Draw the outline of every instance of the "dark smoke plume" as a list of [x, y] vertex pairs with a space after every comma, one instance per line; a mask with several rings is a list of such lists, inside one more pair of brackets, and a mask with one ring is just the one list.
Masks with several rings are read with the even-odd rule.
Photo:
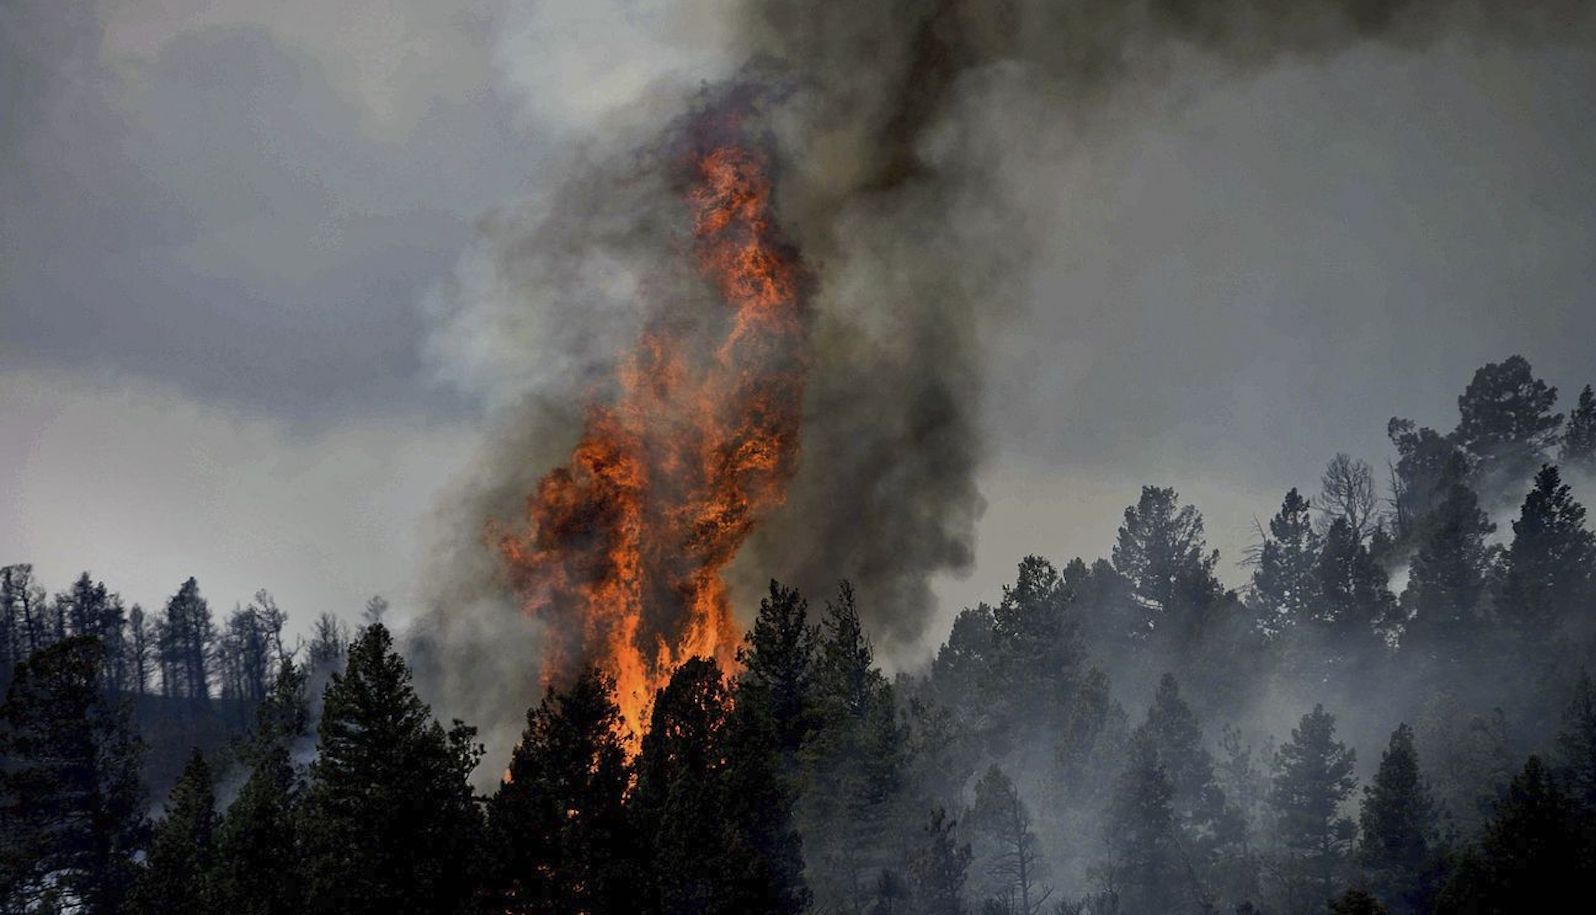
[[[1030, 195], [1026, 161], [1121, 118], [1151, 115], [1187, 82], [1244, 77], [1283, 59], [1320, 59], [1371, 41], [1415, 49], [1449, 36], [1516, 42], [1583, 41], [1589, 34], [1589, 4], [1573, 0], [1053, 0], [764, 0], [735, 7], [733, 56], [748, 62], [736, 78], [768, 88], [762, 111], [779, 169], [778, 213], [815, 277], [815, 361], [809, 381], [798, 475], [783, 508], [767, 522], [738, 562], [734, 596], [773, 576], [822, 596], [841, 577], [853, 580], [873, 634], [888, 655], [917, 647], [933, 614], [932, 576], [968, 568], [982, 501], [975, 479], [982, 460], [984, 336], [1024, 288], [1038, 213], [1059, 205]], [[563, 189], [551, 199], [490, 217], [441, 318], [439, 362], [486, 365], [509, 433], [489, 445], [458, 514], [431, 590], [436, 608], [418, 646], [435, 667], [446, 705], [485, 723], [516, 720], [531, 698], [533, 624], [521, 619], [480, 533], [490, 519], [516, 519], [537, 476], [563, 460], [578, 431], [579, 407], [658, 304], [693, 298], [659, 293], [651, 284], [680, 282], [677, 203], [656, 133], [679, 117], [639, 115], [713, 103], [713, 89], [691, 99], [656, 86], [571, 156]]]

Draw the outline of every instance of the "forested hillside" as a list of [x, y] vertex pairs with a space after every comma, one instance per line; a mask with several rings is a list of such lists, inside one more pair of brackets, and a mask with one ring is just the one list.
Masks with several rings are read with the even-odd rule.
[[[755, 609], [733, 670], [701, 658], [682, 664], [652, 702], [645, 734], [623, 734], [612, 675], [596, 668], [555, 686], [527, 713], [523, 738], [510, 760], [485, 759], [469, 724], [439, 722], [417, 692], [378, 598], [353, 633], [324, 613], [303, 641], [284, 638], [287, 615], [266, 592], [218, 620], [192, 577], [156, 613], [130, 606], [87, 573], [52, 597], [26, 563], [0, 568], [0, 911], [126, 913], [470, 912], [697, 913], [1374, 913], [1563, 911], [1596, 871], [1596, 542], [1578, 498], [1596, 479], [1596, 396], [1587, 385], [1569, 406], [1517, 355], [1476, 372], [1450, 432], [1393, 417], [1389, 456], [1336, 456], [1266, 510], [1249, 555], [1223, 559], [1207, 545], [1202, 514], [1171, 486], [1147, 485], [1128, 507], [1106, 558], [1023, 558], [1004, 592], [960, 613], [927, 668], [884, 675], [867, 631], [872, 596], [844, 584], [814, 602], [774, 581]], [[1247, 585], [1230, 589], [1217, 574], [1223, 561], [1244, 563]], [[471, 788], [478, 767], [504, 772], [486, 797]]]

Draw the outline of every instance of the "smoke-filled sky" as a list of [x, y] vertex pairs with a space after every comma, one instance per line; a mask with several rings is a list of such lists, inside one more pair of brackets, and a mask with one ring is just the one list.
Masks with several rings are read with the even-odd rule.
[[[373, 591], [415, 617], [451, 531], [449, 506], [526, 394], [575, 388], [591, 336], [561, 334], [559, 306], [494, 285], [485, 239], [607, 188], [570, 188], [581, 168], [673, 119], [696, 86], [728, 76], [768, 43], [742, 2], [354, 0], [266, 4], [231, 0], [0, 0], [0, 562], [31, 561], [53, 588], [86, 567], [131, 601], [156, 605], [191, 573], [223, 608], [265, 586], [301, 624], [323, 609], [352, 618]], [[966, 574], [935, 573], [936, 619], [995, 592], [1022, 553], [1106, 555], [1119, 514], [1144, 481], [1174, 485], [1208, 515], [1210, 538], [1232, 561], [1288, 485], [1314, 488], [1322, 462], [1341, 449], [1383, 464], [1385, 421], [1395, 413], [1450, 429], [1457, 395], [1478, 365], [1519, 351], [1568, 396], [1596, 378], [1596, 125], [1596, 53], [1589, 42], [1498, 41], [1469, 29], [1422, 44], [1377, 42], [1254, 68], [1181, 51], [1176, 76], [1130, 82], [1079, 116], [1000, 64], [972, 75], [917, 141], [928, 158], [984, 175], [953, 188], [927, 243], [982, 236], [1024, 239], [1026, 256], [1007, 261], [972, 312], [974, 376], [950, 384], [970, 388], [981, 443], [973, 477], [985, 505]], [[827, 246], [882, 247], [882, 262], [905, 265], [920, 236], [858, 237], [857, 227], [904, 223], [871, 214], [829, 231]], [[837, 281], [825, 295], [871, 320], [852, 252], [825, 250]], [[502, 332], [506, 314], [542, 344]]]

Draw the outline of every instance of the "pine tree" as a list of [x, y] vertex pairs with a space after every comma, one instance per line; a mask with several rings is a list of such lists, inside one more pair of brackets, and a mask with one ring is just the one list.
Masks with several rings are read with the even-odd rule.
[[1421, 774], [1412, 729], [1403, 723], [1393, 732], [1373, 782], [1366, 789], [1359, 820], [1361, 837], [1357, 858], [1369, 878], [1371, 891], [1392, 911], [1398, 913], [1428, 912], [1435, 896], [1439, 875], [1437, 813], [1429, 787]]
[[1105, 818], [1105, 838], [1109, 857], [1105, 865], [1108, 883], [1117, 893], [1125, 912], [1182, 912], [1194, 909], [1183, 864], [1173, 804], [1173, 790], [1169, 777], [1150, 736], [1140, 731], [1132, 740], [1125, 766], [1116, 780]]
[[915, 910], [922, 915], [965, 915], [963, 893], [972, 856], [970, 845], [958, 843], [955, 831], [956, 822], [947, 818], [943, 809], [934, 810], [925, 829], [925, 838], [911, 855], [909, 866]]
[[1022, 915], [1031, 915], [1040, 909], [1050, 892], [1042, 886], [1042, 859], [1036, 836], [1031, 828], [1031, 815], [1014, 784], [998, 766], [992, 765], [975, 786], [973, 803], [963, 822], [982, 840], [980, 857], [986, 874], [986, 895], [1002, 899], [1007, 910]]
[[1576, 501], [1554, 465], [1544, 465], [1536, 476], [1534, 486], [1524, 501], [1519, 519], [1513, 522], [1514, 539], [1504, 558], [1506, 571], [1498, 604], [1500, 612], [1516, 623], [1522, 637], [1542, 643], [1560, 636], [1557, 615], [1578, 605], [1589, 593], [1592, 575], [1596, 568], [1596, 537], [1585, 527], [1585, 509]]
[[1487, 573], [1493, 557], [1485, 538], [1496, 529], [1483, 512], [1473, 491], [1462, 480], [1464, 465], [1454, 461], [1444, 500], [1436, 507], [1428, 521], [1427, 532], [1412, 563], [1409, 584], [1402, 598], [1413, 617], [1403, 636], [1403, 649], [1448, 664], [1461, 664], [1476, 638], [1479, 602], [1485, 590]]
[[129, 613], [126, 639], [124, 645], [127, 658], [126, 662], [129, 691], [141, 695], [148, 693], [153, 679], [154, 646], [154, 635], [147, 621], [146, 615], [141, 606], [135, 604]]
[[238, 915], [296, 915], [305, 908], [302, 846], [298, 818], [303, 789], [302, 773], [293, 758], [294, 745], [307, 733], [308, 713], [305, 692], [306, 673], [284, 658], [268, 695], [257, 710], [256, 730], [243, 756], [250, 765], [249, 776], [222, 818], [218, 831], [218, 858], [217, 891], [224, 911]]
[[1555, 441], [1563, 416], [1549, 412], [1557, 397], [1557, 389], [1534, 377], [1530, 363], [1521, 356], [1514, 355], [1500, 363], [1487, 364], [1478, 370], [1458, 401], [1460, 422], [1453, 436], [1457, 443], [1479, 459], [1482, 477], [1515, 480], [1524, 477], [1546, 458], [1546, 449]]
[[640, 910], [661, 915], [721, 912], [720, 903], [728, 895], [724, 868], [726, 825], [721, 792], [722, 746], [729, 713], [730, 695], [719, 668], [712, 659], [694, 658], [680, 666], [656, 696], [636, 767], [636, 789], [632, 807], [651, 855], [650, 887]]
[[103, 650], [93, 637], [74, 637], [42, 649], [20, 664], [0, 711], [0, 792], [0, 897], [9, 911], [80, 911], [90, 915], [106, 915], [119, 911], [135, 871], [132, 856], [141, 843], [145, 827], [138, 774], [143, 749], [131, 727], [126, 705], [107, 702], [99, 689]]
[[513, 753], [505, 778], [488, 805], [487, 848], [492, 858], [491, 895], [493, 911], [515, 913], [579, 911], [593, 913], [626, 912], [639, 889], [637, 851], [623, 804], [629, 780], [619, 709], [613, 698], [613, 682], [594, 668], [582, 673], [566, 692], [549, 691], [540, 705], [528, 711], [526, 729]]
[[1309, 622], [1319, 595], [1315, 570], [1320, 551], [1320, 538], [1313, 526], [1310, 502], [1293, 488], [1286, 494], [1279, 512], [1269, 521], [1267, 534], [1259, 548], [1258, 563], [1252, 581], [1260, 628], [1272, 637]]
[[1218, 561], [1218, 552], [1206, 552], [1203, 518], [1192, 505], [1182, 506], [1174, 489], [1144, 486], [1137, 505], [1127, 508], [1112, 551], [1113, 567], [1131, 583], [1144, 610], [1143, 633], [1150, 632], [1171, 622], [1183, 629], [1194, 621], [1179, 616], [1205, 608], [1223, 592], [1212, 572]]
[[1564, 780], [1574, 801], [1585, 809], [1590, 816], [1596, 819], [1596, 683], [1588, 674], [1582, 672], [1575, 687], [1573, 697], [1565, 710], [1561, 729], [1557, 739], [1558, 759]]
[[6, 617], [10, 620], [10, 665], [13, 670], [32, 653], [42, 650], [51, 643], [45, 614], [46, 594], [34, 581], [32, 564], [16, 564], [0, 567], [0, 607], [4, 608]]
[[865, 635], [851, 587], [844, 583], [836, 600], [827, 604], [817, 653], [814, 689], [817, 726], [803, 748], [804, 790], [798, 816], [804, 832], [809, 877], [818, 905], [850, 908], [859, 905], [880, 872], [901, 860], [902, 850], [895, 838], [902, 813], [904, 777], [904, 734], [898, 722], [893, 688], [875, 665], [873, 648]]
[[[796, 790], [784, 759], [785, 749], [775, 721], [753, 702], [743, 703], [740, 689], [733, 694], [733, 708], [724, 733], [724, 767], [719, 778], [720, 809], [728, 832], [720, 865], [730, 888], [721, 894], [723, 912], [760, 912], [772, 915], [795, 915], [808, 910], [812, 898], [805, 879], [802, 841], [795, 824]], [[891, 900], [897, 886], [885, 869], [878, 878], [878, 891]]]
[[1213, 756], [1204, 745], [1201, 725], [1188, 704], [1181, 698], [1178, 685], [1172, 675], [1164, 674], [1140, 731], [1149, 740], [1166, 772], [1171, 786], [1171, 804], [1176, 822], [1189, 844], [1188, 852], [1202, 858], [1209, 856], [1217, 846], [1242, 843], [1244, 826], [1236, 813], [1230, 809], [1215, 777]]
[[1405, 542], [1420, 533], [1428, 523], [1429, 515], [1445, 497], [1448, 469], [1460, 461], [1467, 467], [1467, 458], [1454, 441], [1427, 427], [1418, 427], [1410, 420], [1393, 417], [1388, 424], [1387, 433], [1398, 454], [1398, 459], [1391, 469], [1391, 497], [1394, 533], [1399, 540]]
[[1276, 776], [1269, 800], [1277, 816], [1278, 837], [1284, 856], [1280, 866], [1288, 908], [1297, 911], [1321, 908], [1332, 896], [1336, 881], [1343, 873], [1355, 831], [1352, 821], [1341, 814], [1341, 807], [1356, 786], [1354, 752], [1334, 739], [1335, 718], [1318, 705], [1304, 717], [1278, 752]]
[[1591, 385], [1585, 385], [1579, 396], [1577, 406], [1570, 414], [1559, 457], [1561, 462], [1571, 469], [1586, 473], [1596, 472], [1596, 396]]
[[1335, 636], [1333, 644], [1346, 646], [1350, 653], [1357, 654], [1378, 643], [1376, 630], [1395, 621], [1395, 599], [1388, 587], [1388, 575], [1348, 523], [1338, 517], [1325, 531], [1316, 571], [1319, 610], [1316, 614], [1317, 621]]
[[1466, 855], [1443, 892], [1435, 911], [1443, 913], [1510, 913], [1560, 910], [1582, 893], [1596, 868], [1584, 851], [1586, 847], [1575, 809], [1540, 759], [1532, 756], [1511, 784], [1484, 831], [1478, 849]]
[[167, 601], [164, 618], [157, 625], [156, 648], [162, 674], [163, 693], [168, 696], [208, 702], [212, 658], [217, 635], [207, 601], [200, 595], [197, 580], [191, 577], [184, 582], [177, 593]]
[[467, 778], [480, 756], [473, 729], [459, 723], [446, 732], [411, 688], [410, 673], [384, 625], [372, 624], [350, 647], [345, 671], [334, 675], [325, 693], [318, 733], [318, 757], [311, 767], [303, 818], [310, 911], [341, 915], [459, 912], [466, 908], [472, 889], [479, 815]]
[[758, 710], [773, 729], [786, 765], [793, 764], [797, 752], [814, 723], [812, 680], [814, 676], [817, 630], [807, 622], [807, 603], [798, 592], [770, 581], [768, 596], [761, 600], [759, 612], [738, 653], [738, 660], [743, 669], [738, 684], [739, 706], [746, 704]]
[[209, 915], [217, 910], [214, 872], [216, 815], [212, 773], [201, 752], [196, 748], [168, 798], [165, 816], [156, 824], [145, 863], [131, 894], [131, 910], [138, 915]]

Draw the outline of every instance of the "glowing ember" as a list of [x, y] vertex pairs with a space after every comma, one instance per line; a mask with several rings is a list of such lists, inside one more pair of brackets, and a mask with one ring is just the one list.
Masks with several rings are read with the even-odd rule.
[[611, 403], [590, 406], [584, 432], [567, 465], [546, 474], [528, 500], [528, 531], [498, 540], [527, 611], [550, 621], [545, 679], [564, 679], [584, 664], [597, 664], [616, 678], [619, 706], [634, 743], [643, 731], [648, 703], [674, 667], [692, 656], [708, 656], [730, 665], [738, 638], [721, 573], [762, 516], [781, 502], [795, 465], [808, 344], [802, 269], [795, 254], [781, 243], [773, 221], [766, 156], [738, 142], [709, 145], [693, 158], [687, 200], [697, 268], [719, 300], [705, 339], [704, 322], [655, 319], [617, 370], [618, 394]]

